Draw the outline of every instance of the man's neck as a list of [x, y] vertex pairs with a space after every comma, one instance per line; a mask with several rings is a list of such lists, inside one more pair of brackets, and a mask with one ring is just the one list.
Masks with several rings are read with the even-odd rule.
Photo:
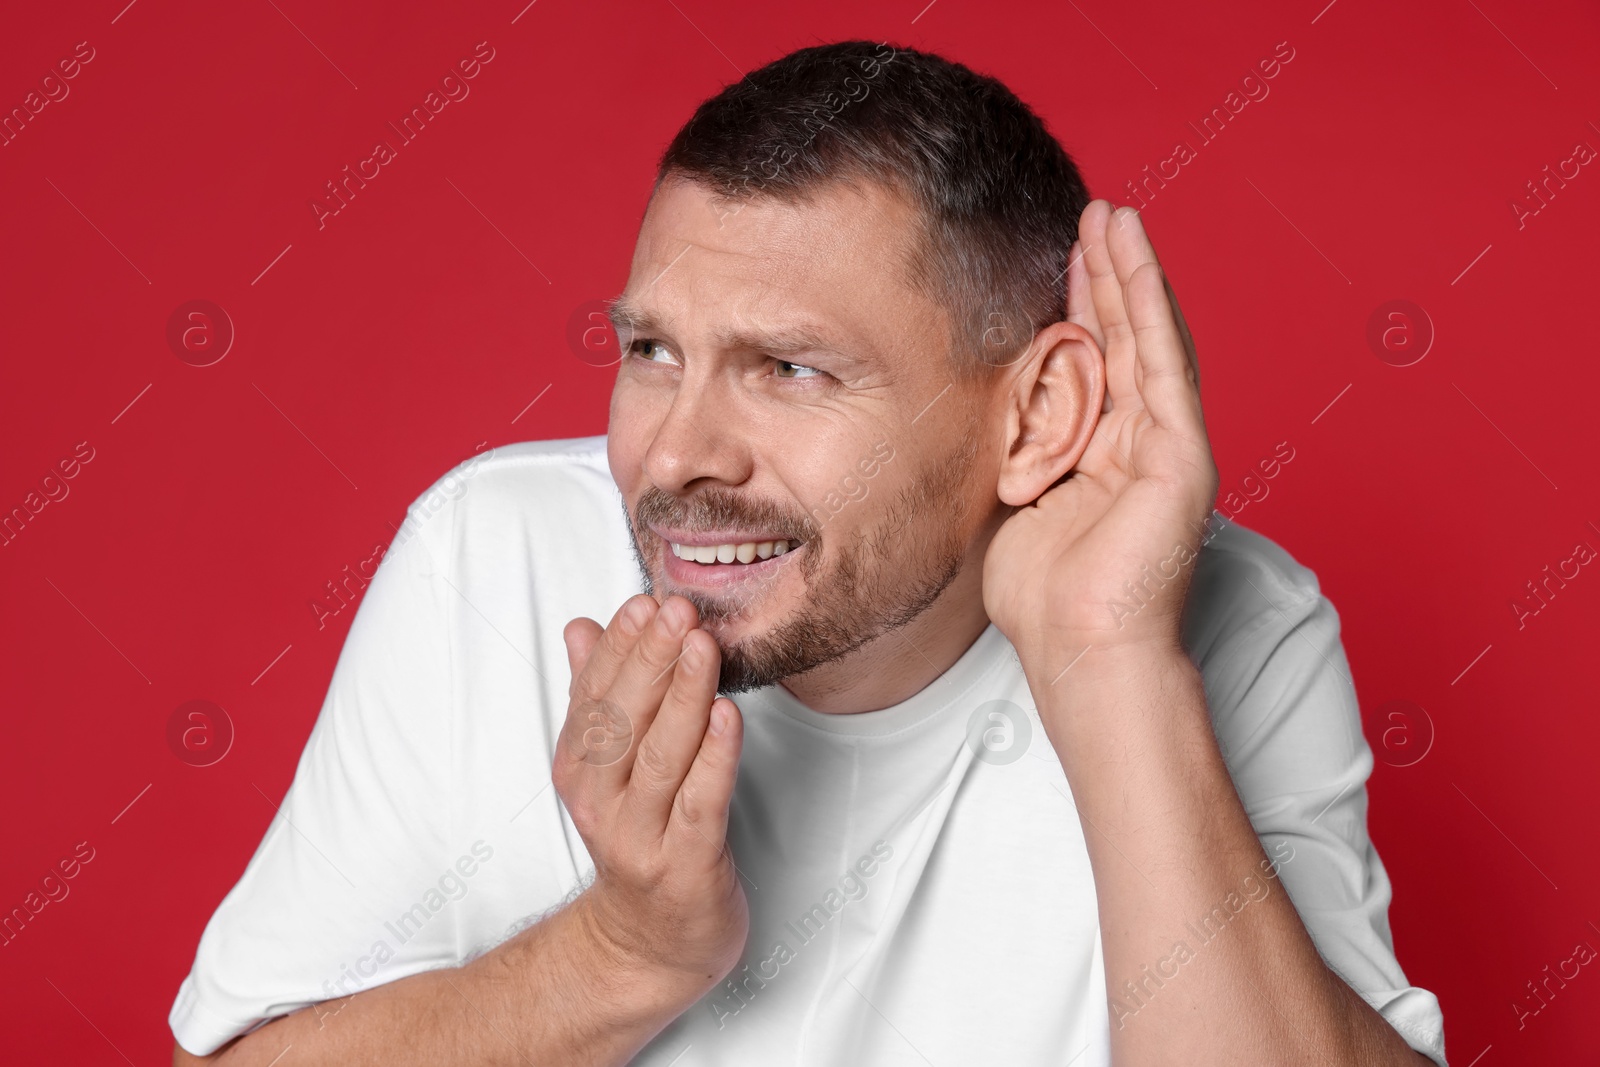
[[824, 714], [847, 714], [884, 709], [905, 701], [944, 674], [972, 645], [990, 623], [982, 603], [981, 580], [982, 567], [968, 567], [943, 592], [933, 606], [905, 626], [888, 631], [845, 656], [782, 682], [785, 689], [807, 707]]

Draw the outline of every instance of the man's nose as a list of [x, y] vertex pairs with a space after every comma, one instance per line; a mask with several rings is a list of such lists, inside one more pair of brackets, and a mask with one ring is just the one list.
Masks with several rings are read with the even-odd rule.
[[742, 423], [735, 398], [713, 390], [700, 383], [685, 381], [676, 392], [669, 408], [658, 427], [644, 459], [644, 472], [655, 485], [668, 492], [679, 492], [691, 488], [702, 479], [729, 485], [738, 485], [749, 477], [749, 449], [740, 429]]

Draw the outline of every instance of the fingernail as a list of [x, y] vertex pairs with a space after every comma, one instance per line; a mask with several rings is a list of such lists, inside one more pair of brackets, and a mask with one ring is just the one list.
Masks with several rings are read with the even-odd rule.
[[634, 599], [625, 610], [621, 621], [623, 630], [630, 634], [638, 634], [645, 623], [648, 616], [648, 606], [643, 599]]
[[715, 702], [711, 709], [709, 729], [712, 736], [720, 736], [726, 728], [728, 720], [728, 713], [724, 705], [720, 702]]
[[671, 636], [676, 636], [684, 632], [684, 625], [680, 613], [664, 604], [657, 614], [656, 623], [659, 632]]

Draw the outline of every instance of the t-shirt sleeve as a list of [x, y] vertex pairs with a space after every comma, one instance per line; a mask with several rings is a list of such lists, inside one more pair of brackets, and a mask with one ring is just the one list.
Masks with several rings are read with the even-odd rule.
[[1279, 866], [1279, 878], [1327, 965], [1391, 1024], [1410, 1046], [1443, 1067], [1445, 1060], [1442, 1011], [1433, 992], [1410, 985], [1396, 957], [1387, 915], [1392, 885], [1367, 832], [1367, 781], [1375, 762], [1363, 734], [1358, 703], [1340, 636], [1340, 621], [1333, 604], [1318, 590], [1314, 574], [1290, 562], [1297, 572], [1239, 564], [1235, 617], [1250, 620], [1212, 650], [1213, 665], [1201, 664], [1220, 745], [1245, 808], [1267, 852]]
[[447, 857], [451, 691], [448, 613], [453, 609], [447, 577], [439, 572], [427, 541], [449, 529], [449, 508], [420, 523], [413, 509], [370, 580], [337, 661], [330, 685], [286, 797], [261, 794], [276, 810], [252, 860], [205, 927], [191, 971], [180, 987], [168, 1020], [179, 1045], [202, 1056], [277, 1015], [457, 961], [451, 909], [432, 905]]

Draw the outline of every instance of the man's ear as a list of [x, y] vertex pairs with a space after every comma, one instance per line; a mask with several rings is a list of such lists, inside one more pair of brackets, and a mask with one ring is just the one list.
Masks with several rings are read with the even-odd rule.
[[998, 498], [1011, 507], [1029, 505], [1070, 471], [1086, 449], [1103, 410], [1106, 377], [1104, 357], [1091, 334], [1078, 324], [1062, 321], [1041, 330], [1005, 380], [999, 402], [1004, 404], [1005, 445], [998, 480]]

